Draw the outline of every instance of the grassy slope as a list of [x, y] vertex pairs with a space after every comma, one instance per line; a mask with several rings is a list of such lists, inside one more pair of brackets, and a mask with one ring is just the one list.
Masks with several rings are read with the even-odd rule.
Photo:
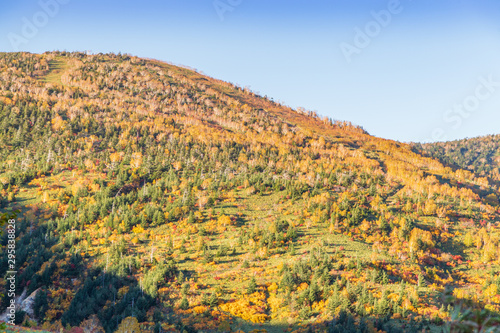
[[62, 57], [58, 57], [54, 60], [49, 61], [49, 72], [44, 75], [37, 78], [40, 82], [45, 83], [59, 84], [62, 85], [61, 79], [61, 75], [69, 68], [69, 66], [66, 60]]

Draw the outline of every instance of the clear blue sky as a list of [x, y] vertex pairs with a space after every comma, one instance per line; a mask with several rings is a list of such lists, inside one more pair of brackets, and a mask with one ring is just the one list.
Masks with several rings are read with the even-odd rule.
[[[362, 126], [374, 135], [402, 141], [433, 141], [500, 133], [500, 0], [402, 0], [398, 1], [356, 0], [138, 0], [60, 0], [56, 9], [53, 0], [21, 0], [0, 2], [0, 51], [23, 50], [33, 52], [55, 50], [129, 53], [168, 61], [193, 67], [211, 76], [245, 86], [293, 107], [302, 107], [336, 119], [349, 120]], [[25, 26], [38, 23], [38, 31], [34, 32]], [[381, 13], [377, 21], [372, 13]]]

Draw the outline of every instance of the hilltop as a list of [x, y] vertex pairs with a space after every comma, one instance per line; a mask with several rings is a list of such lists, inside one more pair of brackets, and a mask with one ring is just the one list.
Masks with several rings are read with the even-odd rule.
[[[500, 310], [500, 280], [498, 270], [500, 247], [498, 187], [480, 170], [448, 165], [448, 160], [429, 156], [414, 146], [371, 136], [359, 126], [292, 109], [234, 85], [169, 63], [126, 55], [53, 52], [42, 54], [0, 53], [0, 178], [2, 211], [20, 209], [17, 219], [17, 292], [36, 293], [32, 315], [18, 314], [19, 322], [35, 323], [47, 330], [88, 325], [97, 321], [108, 333], [135, 324], [148, 331], [217, 331], [265, 329], [271, 332], [319, 330], [334, 332], [355, 328], [363, 332], [379, 330], [395, 332], [437, 327], [450, 320], [459, 303], [484, 312], [480, 315], [493, 316]], [[4, 277], [7, 265], [4, 245], [0, 273]], [[7, 306], [5, 295], [0, 310]], [[8, 242], [4, 232], [2, 246]]]

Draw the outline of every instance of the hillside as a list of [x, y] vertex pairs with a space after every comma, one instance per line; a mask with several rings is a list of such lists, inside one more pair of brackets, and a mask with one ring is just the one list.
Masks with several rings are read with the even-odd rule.
[[[36, 321], [45, 330], [83, 326], [98, 322], [108, 333], [132, 324], [154, 332], [245, 331], [264, 329], [270, 332], [321, 330], [343, 332], [355, 328], [362, 332], [405, 332], [429, 327], [435, 329], [450, 319], [457, 304], [483, 310], [481, 317], [494, 316], [500, 309], [500, 277], [498, 272], [500, 252], [499, 205], [488, 196], [499, 192], [480, 171], [452, 168], [441, 161], [418, 153], [414, 146], [373, 137], [358, 126], [291, 109], [226, 82], [210, 78], [189, 69], [126, 55], [54, 52], [42, 54], [0, 53], [0, 172], [2, 213], [17, 209], [16, 292], [36, 293], [32, 316], [17, 315], [19, 323]], [[0, 275], [5, 277], [7, 233], [3, 233]], [[7, 308], [6, 280], [0, 280], [3, 295], [0, 310]]]
[[458, 168], [469, 170], [482, 177], [487, 177], [492, 181], [497, 183], [497, 187], [500, 183], [500, 135], [492, 135], [482, 137], [460, 140], [449, 142], [441, 142], [419, 145], [415, 146], [428, 155], [439, 160], [448, 165]]

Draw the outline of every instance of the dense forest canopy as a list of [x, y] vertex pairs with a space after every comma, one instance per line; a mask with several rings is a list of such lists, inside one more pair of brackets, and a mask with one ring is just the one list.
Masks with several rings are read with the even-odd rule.
[[483, 177], [489, 177], [492, 181], [500, 182], [500, 135], [491, 135], [470, 139], [459, 140], [451, 142], [442, 142], [419, 145], [417, 147], [429, 155], [440, 160], [444, 163], [458, 168], [470, 170]]

